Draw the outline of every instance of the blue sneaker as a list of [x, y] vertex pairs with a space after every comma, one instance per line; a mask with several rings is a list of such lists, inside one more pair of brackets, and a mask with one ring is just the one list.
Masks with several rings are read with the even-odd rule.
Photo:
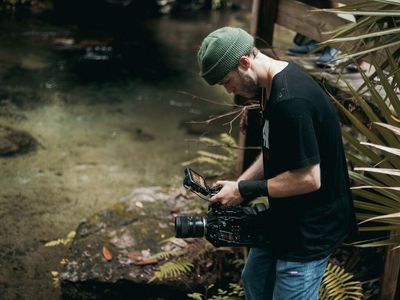
[[[293, 55], [302, 54], [307, 54], [316, 49], [319, 47], [319, 43], [313, 40], [311, 40], [311, 41], [303, 45], [298, 46], [294, 47], [288, 49], [289, 54], [295, 54]], [[318, 52], [322, 52], [322, 49], [316, 51], [316, 53]]]
[[328, 47], [327, 46], [324, 50], [323, 54], [320, 56], [316, 62], [316, 65], [321, 68], [328, 68], [332, 69], [335, 68], [338, 63], [337, 60], [331, 60], [338, 54], [338, 50], [334, 48]]

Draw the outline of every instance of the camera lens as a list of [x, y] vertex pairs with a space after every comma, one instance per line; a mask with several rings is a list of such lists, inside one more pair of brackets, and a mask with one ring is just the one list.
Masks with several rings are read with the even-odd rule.
[[203, 217], [187, 216], [177, 216], [175, 219], [175, 237], [180, 238], [203, 237], [205, 235], [205, 231], [206, 221]]

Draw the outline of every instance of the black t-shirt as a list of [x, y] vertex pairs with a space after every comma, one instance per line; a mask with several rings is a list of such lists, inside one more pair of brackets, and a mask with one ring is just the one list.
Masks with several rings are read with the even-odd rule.
[[349, 181], [340, 128], [336, 110], [323, 90], [309, 75], [294, 63], [290, 63], [287, 67], [274, 76], [270, 96], [263, 113], [264, 118], [263, 139], [264, 173], [266, 179], [272, 178], [286, 171], [297, 169], [320, 163], [321, 175], [321, 188], [317, 191], [307, 194], [284, 198], [270, 198], [270, 220], [273, 225], [269, 230], [274, 248], [278, 257], [282, 259], [304, 261], [325, 257], [341, 244], [348, 234], [356, 229], [353, 204], [349, 187]]

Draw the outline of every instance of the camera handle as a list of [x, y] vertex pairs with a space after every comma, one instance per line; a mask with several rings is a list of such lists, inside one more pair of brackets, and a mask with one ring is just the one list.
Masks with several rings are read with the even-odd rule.
[[223, 205], [219, 202], [214, 202], [216, 203], [209, 204], [208, 209], [208, 210], [212, 209], [216, 209], [221, 207]]

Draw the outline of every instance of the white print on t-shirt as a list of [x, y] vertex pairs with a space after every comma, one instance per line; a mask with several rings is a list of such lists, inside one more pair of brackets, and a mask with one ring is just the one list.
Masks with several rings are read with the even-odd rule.
[[263, 144], [265, 148], [269, 149], [269, 120], [265, 120], [264, 126], [263, 129]]

